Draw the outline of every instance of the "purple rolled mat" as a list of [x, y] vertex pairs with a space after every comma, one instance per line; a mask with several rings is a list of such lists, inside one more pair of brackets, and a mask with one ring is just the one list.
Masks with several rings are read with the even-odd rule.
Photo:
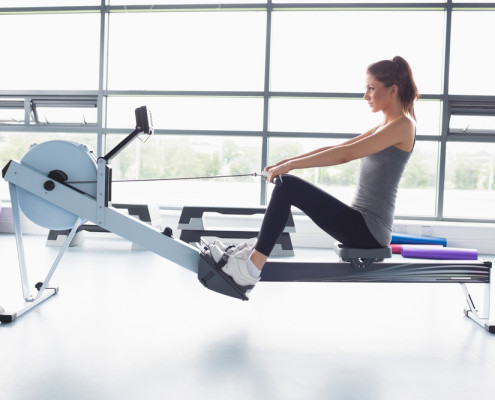
[[472, 249], [448, 247], [419, 246], [418, 245], [414, 246], [402, 245], [402, 257], [415, 258], [442, 259], [445, 260], [478, 260], [478, 253], [476, 249]]

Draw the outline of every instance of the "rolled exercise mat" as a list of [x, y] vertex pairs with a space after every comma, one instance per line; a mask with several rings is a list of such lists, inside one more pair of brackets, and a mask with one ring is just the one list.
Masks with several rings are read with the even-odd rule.
[[393, 233], [391, 243], [394, 244], [434, 244], [438, 245], [447, 246], [447, 241], [445, 238], [431, 237], [424, 236], [412, 235]]
[[434, 245], [436, 244], [430, 245], [425, 245], [403, 244], [391, 244], [388, 246], [392, 249], [392, 253], [395, 254], [400, 254], [402, 253], [402, 249], [404, 246], [408, 246], [412, 247], [416, 246], [433, 247], [437, 247], [441, 248], [444, 246], [442, 245]]
[[426, 258], [431, 259], [454, 260], [478, 260], [478, 253], [476, 249], [471, 249], [447, 247], [420, 246], [404, 245], [402, 248], [402, 256], [410, 258]]
[[389, 246], [391, 249], [393, 254], [401, 254], [403, 244], [390, 244]]

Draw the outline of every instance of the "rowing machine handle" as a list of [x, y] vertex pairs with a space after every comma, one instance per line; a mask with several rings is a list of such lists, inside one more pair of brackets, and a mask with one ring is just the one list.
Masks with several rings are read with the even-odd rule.
[[[274, 183], [277, 187], [278, 186], [282, 185], [283, 182], [281, 177], [280, 176], [276, 176], [274, 179]], [[261, 175], [262, 177], [266, 179], [268, 177], [268, 173], [267, 171], [263, 171]]]

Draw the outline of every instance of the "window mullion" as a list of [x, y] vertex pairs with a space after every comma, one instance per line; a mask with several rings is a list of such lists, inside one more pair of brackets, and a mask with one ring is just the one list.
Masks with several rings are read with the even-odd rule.
[[436, 211], [437, 219], [442, 221], [443, 217], [445, 180], [446, 154], [446, 144], [448, 133], [450, 116], [449, 97], [449, 84], [450, 62], [451, 37], [452, 15], [452, 0], [447, 0], [446, 9], [446, 20], [444, 66], [443, 98], [442, 121], [441, 136], [439, 154], [438, 177], [437, 190]]

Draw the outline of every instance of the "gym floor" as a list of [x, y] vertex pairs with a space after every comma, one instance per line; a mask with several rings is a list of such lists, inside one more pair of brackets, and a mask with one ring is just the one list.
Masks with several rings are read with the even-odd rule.
[[[206, 290], [192, 273], [148, 251], [131, 249], [131, 244], [125, 240], [88, 234], [83, 244], [67, 251], [52, 281], [61, 288], [59, 293], [12, 323], [0, 325], [0, 400], [49, 399], [167, 399], [182, 400], [231, 399], [378, 400], [439, 399], [460, 400], [492, 397], [495, 391], [495, 337], [464, 316], [465, 300], [459, 284], [261, 283], [254, 289], [247, 303]], [[0, 305], [10, 312], [22, 301], [15, 240], [12, 234], [1, 234]], [[59, 249], [45, 246], [45, 236], [27, 235], [24, 239], [31, 286], [43, 277]], [[314, 250], [306, 253], [316, 258], [323, 255]]]

